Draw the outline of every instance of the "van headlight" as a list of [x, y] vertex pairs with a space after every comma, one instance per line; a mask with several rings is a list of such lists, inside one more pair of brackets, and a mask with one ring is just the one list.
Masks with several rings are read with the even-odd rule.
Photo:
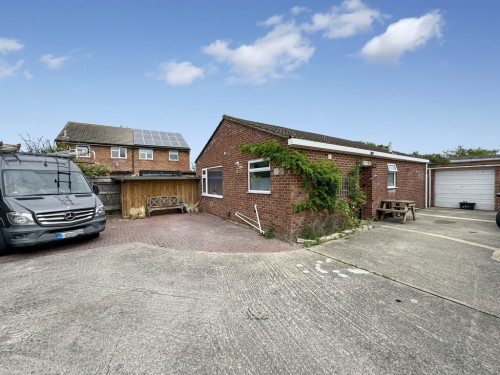
[[32, 214], [24, 212], [7, 212], [7, 217], [10, 224], [15, 225], [35, 225], [35, 222], [33, 218]]
[[105, 212], [104, 205], [100, 205], [96, 207], [95, 212], [95, 216], [105, 216]]

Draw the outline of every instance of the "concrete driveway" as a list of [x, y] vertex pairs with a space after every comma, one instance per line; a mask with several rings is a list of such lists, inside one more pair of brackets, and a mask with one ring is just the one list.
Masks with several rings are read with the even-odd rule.
[[[432, 220], [455, 220], [429, 218], [420, 210], [417, 221], [403, 225], [393, 222], [377, 223], [375, 229], [341, 240], [306, 249], [286, 244], [287, 250], [271, 241], [267, 252], [256, 232], [204, 215], [193, 216], [194, 222], [214, 223], [213, 240], [224, 252], [199, 251], [197, 236], [211, 228], [191, 227], [192, 243], [171, 246], [129, 241], [118, 245], [77, 250], [64, 248], [57, 252], [48, 250], [9, 257], [0, 265], [0, 374], [362, 374], [497, 374], [499, 367], [500, 321], [493, 302], [500, 295], [491, 271], [500, 264], [491, 258], [493, 251], [456, 241], [448, 249], [446, 239], [418, 233], [433, 229]], [[469, 266], [454, 260], [456, 253], [465, 263], [476, 257], [481, 259], [475, 263], [490, 276], [476, 276], [477, 293], [466, 293], [453, 297], [449, 291], [457, 291], [450, 261], [460, 270]], [[260, 252], [231, 252], [235, 241], [227, 242], [221, 234], [226, 231], [247, 244], [257, 240]], [[439, 268], [426, 259], [433, 250], [442, 258], [451, 257]], [[433, 287], [449, 276], [449, 287]], [[425, 256], [418, 257], [418, 249], [426, 248]], [[419, 269], [423, 278], [432, 277], [436, 282], [419, 279]], [[347, 264], [360, 263], [367, 271]], [[363, 248], [375, 252], [363, 257]], [[415, 261], [402, 261], [410, 253]], [[392, 245], [383, 245], [382, 238], [390, 241]], [[170, 227], [164, 224], [161, 229], [167, 233]], [[171, 223], [169, 217], [158, 221]], [[439, 275], [427, 270], [432, 266]], [[479, 295], [489, 290], [491, 296]], [[106, 241], [104, 234], [99, 241]]]
[[400, 219], [392, 218], [375, 223], [375, 230], [338, 241], [330, 242], [314, 248], [318, 252], [393, 279], [405, 284], [437, 295], [492, 315], [500, 317], [500, 229], [495, 225], [495, 212], [485, 211], [475, 211], [431, 208], [417, 211], [417, 221], [410, 219], [403, 225]]

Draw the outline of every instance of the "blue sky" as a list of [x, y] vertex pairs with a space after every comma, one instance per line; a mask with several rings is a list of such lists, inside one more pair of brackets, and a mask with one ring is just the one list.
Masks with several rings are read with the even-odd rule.
[[69, 0], [1, 0], [0, 6], [0, 139], [5, 143], [20, 143], [22, 135], [53, 140], [68, 120], [72, 121], [183, 133], [192, 150], [191, 159], [195, 160], [224, 114], [256, 121], [354, 140], [393, 145], [394, 149], [402, 152], [439, 153], [461, 145], [467, 148], [500, 148], [500, 21], [500, 2], [489, 0], [464, 1], [452, 0], [370, 0], [320, 1], [256, 0], [167, 1]]

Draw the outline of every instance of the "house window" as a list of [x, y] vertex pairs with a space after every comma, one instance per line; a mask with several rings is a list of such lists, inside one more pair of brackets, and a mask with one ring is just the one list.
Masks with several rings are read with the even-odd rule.
[[126, 159], [127, 157], [127, 149], [124, 147], [112, 147], [111, 150], [111, 158], [121, 158]]
[[153, 160], [153, 150], [151, 149], [141, 149], [143, 148], [139, 149], [139, 159], [142, 160]]
[[257, 160], [250, 160], [248, 163], [248, 192], [253, 193], [259, 193], [270, 194], [270, 161], [263, 159], [259, 159]]
[[222, 191], [223, 183], [223, 173], [222, 166], [213, 167], [202, 169], [202, 195], [215, 197], [222, 198], [223, 196], [223, 189]]
[[89, 146], [85, 145], [78, 145], [76, 148], [77, 156], [80, 157], [90, 157], [90, 150]]
[[396, 180], [397, 168], [396, 164], [388, 164], [387, 187], [388, 188], [396, 188]]
[[172, 161], [178, 161], [179, 159], [178, 150], [170, 150], [169, 153], [169, 160]]
[[344, 197], [349, 195], [349, 191], [348, 176], [342, 176], [341, 181], [340, 192], [339, 190], [338, 196], [344, 196]]

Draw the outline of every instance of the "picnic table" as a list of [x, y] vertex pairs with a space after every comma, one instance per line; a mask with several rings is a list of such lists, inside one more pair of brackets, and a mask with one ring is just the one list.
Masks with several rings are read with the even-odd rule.
[[383, 199], [381, 202], [382, 208], [377, 208], [377, 212], [379, 220], [383, 220], [386, 216], [397, 217], [402, 217], [402, 223], [405, 223], [407, 214], [411, 211], [414, 220], [416, 220], [415, 210], [416, 202], [412, 200], [388, 199]]

